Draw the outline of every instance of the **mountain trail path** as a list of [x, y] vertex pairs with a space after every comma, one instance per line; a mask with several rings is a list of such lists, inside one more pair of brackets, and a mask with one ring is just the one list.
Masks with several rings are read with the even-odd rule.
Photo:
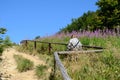
[[[25, 72], [18, 72], [16, 62], [14, 58], [14, 55], [22, 55], [23, 57], [28, 59], [34, 62], [34, 67], [35, 67], [40, 64], [42, 65], [46, 65], [44, 61], [39, 59], [39, 57], [38, 56], [34, 56], [20, 52], [19, 52], [13, 48], [9, 48], [4, 51], [2, 56], [0, 57], [2, 57], [2, 61], [0, 63], [0, 75], [1, 79], [0, 80], [38, 80], [37, 76], [35, 74], [35, 68], [34, 68], [31, 70], [29, 70]], [[41, 80], [43, 79], [38, 79]]]

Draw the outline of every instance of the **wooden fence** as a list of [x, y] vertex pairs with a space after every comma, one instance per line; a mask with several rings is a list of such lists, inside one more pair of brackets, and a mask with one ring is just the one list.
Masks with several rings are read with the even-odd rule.
[[[58, 69], [59, 67], [61, 73], [64, 80], [71, 80], [71, 77], [68, 75], [66, 70], [59, 57], [59, 55], [63, 55], [68, 54], [66, 55], [74, 54], [87, 53], [93, 53], [98, 52], [102, 52], [104, 48], [100, 47], [94, 46], [83, 45], [82, 47], [89, 48], [93, 48], [97, 50], [89, 50], [75, 51], [62, 51], [54, 52], [54, 75], [56, 72], [56, 66], [58, 66]], [[29, 42], [34, 42], [34, 49], [38, 48], [37, 47], [37, 42], [42, 43], [48, 44], [48, 49], [50, 54], [51, 50], [52, 47], [51, 44], [55, 44], [68, 46], [67, 45], [67, 43], [62, 43], [48, 42], [38, 41], [32, 40], [21, 40], [23, 41], [19, 42], [27, 47], [28, 46], [28, 42], [31, 41]]]
[[54, 75], [56, 71], [56, 66], [58, 66], [58, 68], [59, 68], [61, 73], [64, 80], [71, 80], [71, 77], [68, 75], [66, 70], [60, 59], [58, 55], [62, 55], [67, 54], [67, 55], [74, 54], [85, 53], [89, 53], [102, 52], [104, 50], [100, 49], [102, 50], [89, 50], [83, 51], [85, 50], [81, 51], [66, 51], [54, 52], [54, 60], [55, 58], [54, 63]]
[[[27, 47], [28, 46], [28, 42], [33, 42], [34, 44], [34, 48], [36, 51], [37, 45], [37, 41], [39, 43], [43, 43], [48, 44], [48, 49], [50, 54], [51, 52], [52, 47], [51, 44], [54, 44], [63, 45], [67, 46], [68, 43], [64, 43], [52, 42], [46, 42], [33, 40], [23, 40], [19, 43], [22, 44], [23, 44]], [[95, 46], [81, 45], [83, 46], [81, 47], [90, 48], [101, 49], [105, 49], [104, 48], [96, 46]]]
[[43, 43], [48, 44], [48, 49], [50, 54], [51, 52], [52, 47], [51, 44], [52, 44], [65, 45], [66, 47], [67, 43], [63, 43], [51, 42], [38, 41], [32, 40], [23, 40], [19, 43], [26, 46], [27, 47], [28, 46], [28, 42], [33, 42], [34, 44], [34, 48], [36, 51], [37, 45], [37, 41], [39, 43]]

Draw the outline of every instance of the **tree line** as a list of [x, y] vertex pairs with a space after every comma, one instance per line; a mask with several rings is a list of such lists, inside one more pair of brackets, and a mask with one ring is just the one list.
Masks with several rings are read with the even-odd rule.
[[6, 34], [7, 30], [8, 29], [2, 28], [0, 28], [0, 57], [2, 54], [3, 50], [7, 47], [12, 46], [12, 42], [10, 40], [9, 36], [3, 36]]
[[88, 12], [83, 14], [83, 15], [76, 19], [72, 19], [72, 20], [71, 24], [69, 24], [63, 28], [59, 30], [61, 31], [59, 32], [69, 32], [76, 31], [87, 30], [94, 31], [98, 29], [102, 30], [104, 29], [108, 29], [112, 30], [110, 29], [115, 29], [120, 27], [120, 0], [98, 0], [96, 3], [96, 4], [98, 7], [98, 8], [95, 12], [93, 11], [88, 11]]

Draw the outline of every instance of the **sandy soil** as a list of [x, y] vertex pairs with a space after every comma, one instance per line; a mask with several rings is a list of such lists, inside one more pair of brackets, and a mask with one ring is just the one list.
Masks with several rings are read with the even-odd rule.
[[[31, 60], [32, 61], [33, 61], [35, 66], [41, 64], [45, 65], [45, 62], [41, 60], [36, 56], [34, 56], [20, 52], [17, 51], [13, 48], [9, 48], [4, 51], [2, 57], [1, 55], [2, 59], [2, 62], [0, 62], [0, 75], [2, 76], [0, 76], [2, 80], [38, 80], [36, 76], [35, 75], [35, 68], [32, 70], [31, 70], [24, 72], [21, 73], [17, 71], [19, 70], [16, 69], [17, 66], [15, 60], [13, 56], [16, 54], [21, 55], [26, 58]], [[38, 79], [41, 80], [43, 79]]]

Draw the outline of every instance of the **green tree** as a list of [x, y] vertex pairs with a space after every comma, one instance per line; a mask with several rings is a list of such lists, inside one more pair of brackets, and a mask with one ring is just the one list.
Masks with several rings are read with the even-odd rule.
[[7, 30], [4, 28], [0, 28], [0, 34], [5, 34]]
[[1, 56], [4, 48], [3, 49], [4, 44], [3, 46], [3, 40], [4, 42], [2, 35], [6, 33], [4, 32], [8, 31], [4, 28], [0, 28], [0, 54]]
[[88, 12], [83, 14], [82, 16], [77, 19], [72, 19], [72, 23], [67, 25], [65, 28], [61, 29], [61, 33], [62, 31], [67, 32], [77, 31], [84, 30], [91, 30], [92, 31], [97, 29], [101, 27], [98, 26], [101, 24], [101, 20], [100, 22], [98, 15], [97, 17], [97, 13], [92, 11], [88, 11]]
[[0, 56], [1, 56], [4, 49], [5, 48], [9, 46], [12, 46], [12, 42], [10, 40], [9, 36], [7, 36], [6, 35], [5, 40], [3, 36], [6, 32], [8, 30], [4, 28], [0, 28]]
[[40, 39], [40, 36], [36, 36], [35, 39]]
[[72, 19], [72, 23], [67, 25], [65, 28], [61, 29], [60, 33], [61, 32], [69, 32], [83, 30], [88, 30], [93, 31], [97, 29], [101, 29], [102, 30], [106, 28], [109, 29], [113, 29], [119, 26], [120, 26], [120, 0], [97, 0], [99, 1], [95, 4], [98, 6], [98, 10], [95, 12], [89, 11], [86, 13], [85, 13], [80, 17], [76, 19]]
[[10, 36], [6, 36], [3, 42], [3, 44], [6, 46], [4, 47], [12, 46], [12, 43], [9, 37]]
[[101, 19], [102, 23], [103, 21], [102, 26], [108, 27], [106, 28], [110, 29], [113, 29], [114, 27], [115, 26], [120, 25], [120, 0], [100, 0], [95, 4], [98, 5], [99, 9], [97, 12], [98, 12], [99, 19]]
[[96, 12], [88, 11], [89, 12], [82, 14], [84, 15], [77, 19], [81, 21], [78, 22], [81, 24], [81, 29], [85, 30], [89, 30], [93, 31], [100, 28], [97, 26], [101, 23], [98, 21], [98, 17]]

